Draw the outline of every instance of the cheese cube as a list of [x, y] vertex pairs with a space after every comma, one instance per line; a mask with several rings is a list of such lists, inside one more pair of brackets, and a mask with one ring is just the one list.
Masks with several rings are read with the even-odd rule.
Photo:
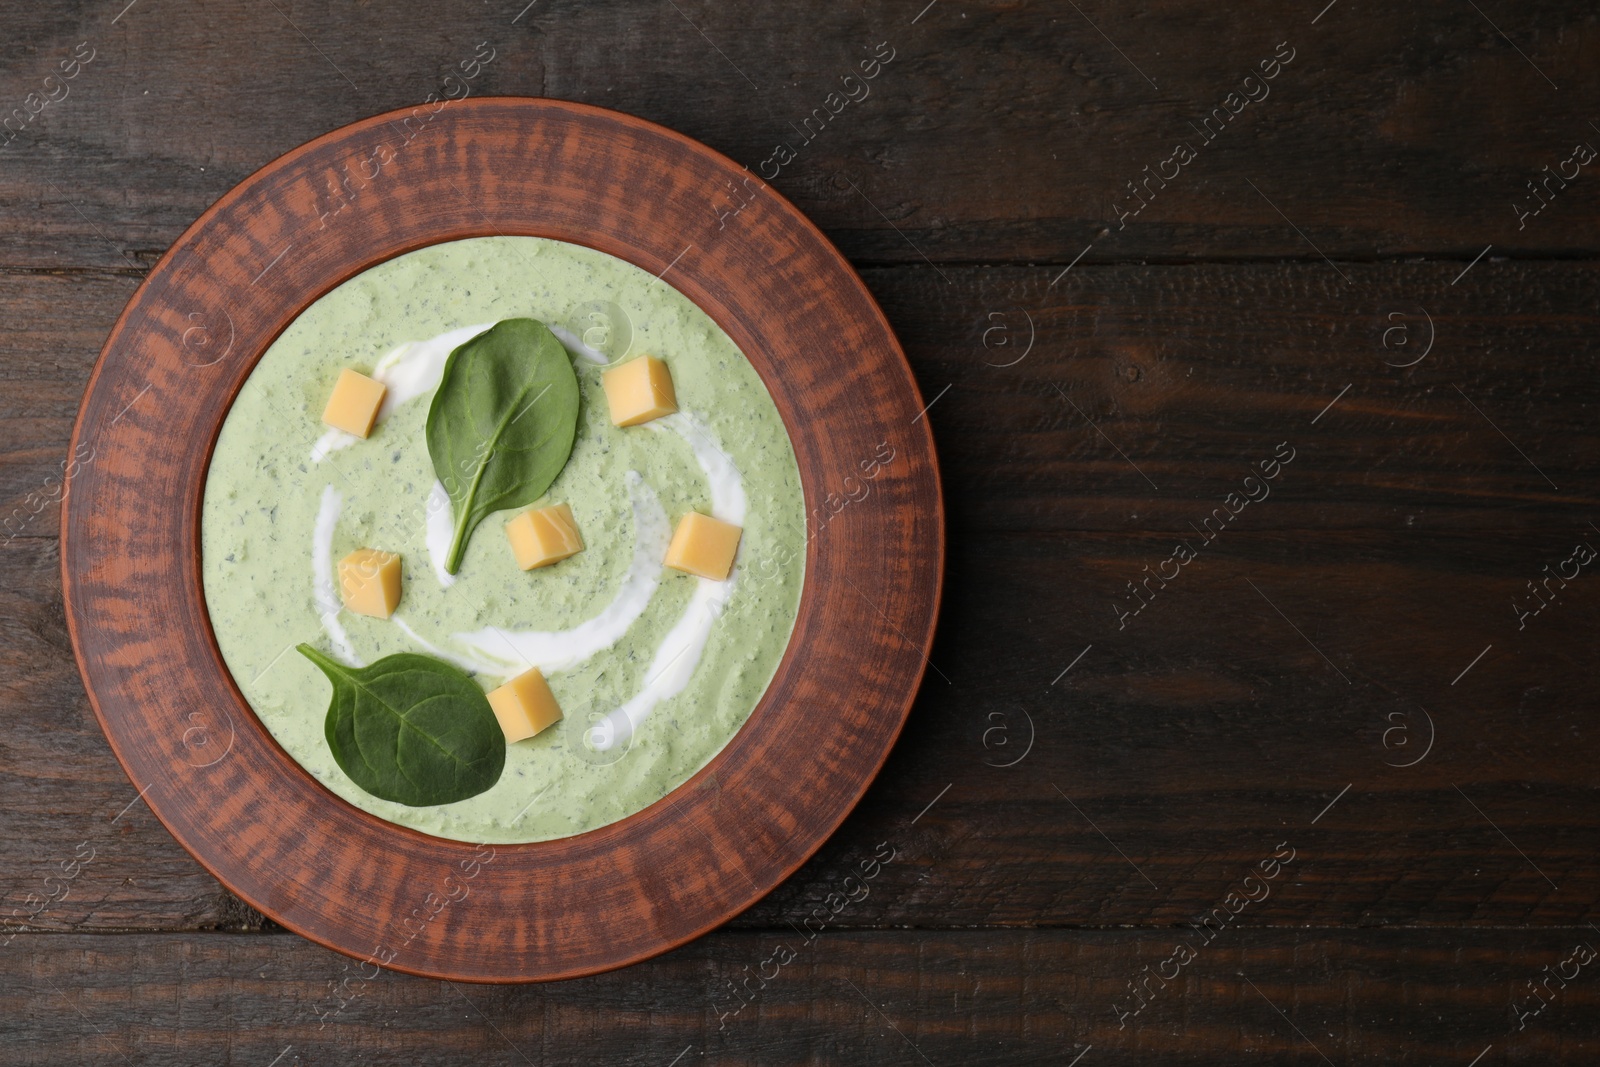
[[349, 554], [338, 565], [340, 591], [345, 607], [355, 613], [386, 619], [392, 615], [401, 597], [401, 557], [397, 554], [364, 547]]
[[664, 565], [705, 578], [720, 581], [728, 578], [742, 533], [741, 527], [695, 512], [690, 512], [679, 521], [667, 551]]
[[602, 372], [602, 381], [612, 420], [619, 427], [633, 426], [678, 411], [670, 371], [664, 362], [649, 356], [642, 356]]
[[518, 565], [525, 571], [553, 564], [582, 550], [584, 546], [568, 504], [563, 503], [520, 513], [508, 523], [505, 529]]
[[532, 668], [489, 693], [488, 699], [509, 744], [514, 743], [533, 736], [561, 719], [563, 714], [539, 668]]
[[363, 438], [369, 436], [386, 393], [386, 385], [360, 373], [345, 367], [341, 372], [321, 418], [326, 424]]

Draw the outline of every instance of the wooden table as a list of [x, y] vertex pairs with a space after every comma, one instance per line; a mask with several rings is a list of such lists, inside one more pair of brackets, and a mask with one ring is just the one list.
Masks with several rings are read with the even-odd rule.
[[[1600, 838], [1593, 650], [1600, 635], [1595, 417], [1600, 179], [1584, 161], [1600, 143], [1600, 15], [1583, 3], [1199, 3], [798, 3], [756, 12], [703, 2], [336, 5], [316, 0], [95, 0], [66, 9], [21, 4], [6, 13], [0, 112], [17, 108], [1, 141], [0, 498], [8, 515], [0, 558], [0, 888], [0, 1062], [36, 1064], [892, 1064], [1581, 1063], [1600, 1057]], [[945, 611], [928, 678], [901, 743], [861, 807], [811, 864], [726, 929], [639, 967], [551, 987], [469, 987], [369, 971], [279, 929], [228, 895], [155, 821], [115, 762], [90, 713], [65, 635], [56, 530], [65, 445], [84, 382], [113, 319], [153, 260], [214, 198], [270, 159], [328, 128], [446, 91], [484, 41], [493, 52], [470, 91], [558, 97], [616, 107], [677, 128], [763, 173], [854, 260], [907, 346], [941, 450], [951, 539]], [[865, 885], [844, 879], [873, 855], [891, 857]], [[877, 52], [876, 78], [843, 80]]]

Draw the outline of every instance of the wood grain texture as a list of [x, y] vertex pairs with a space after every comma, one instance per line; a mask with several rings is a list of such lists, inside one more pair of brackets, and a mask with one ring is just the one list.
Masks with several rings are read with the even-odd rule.
[[[480, 981], [551, 980], [623, 965], [681, 943], [733, 917], [802, 864], [856, 804], [898, 734], [925, 666], [943, 575], [943, 516], [928, 427], [902, 352], [864, 287], [825, 239], [789, 206], [767, 195], [728, 230], [710, 230], [698, 214], [701, 192], [739, 174], [726, 160], [678, 135], [610, 111], [530, 100], [488, 99], [380, 116], [329, 135], [280, 160], [216, 204], [146, 278], [113, 329], [89, 382], [71, 445], [81, 464], [67, 483], [61, 561], [68, 622], [94, 710], [130, 777], [173, 835], [244, 899], [290, 928], [360, 958], [371, 956], [402, 970]], [[311, 301], [351, 275], [416, 246], [482, 234], [526, 233], [585, 243], [663, 275], [725, 328], [763, 377], [792, 434], [807, 504], [824, 514], [885, 441], [897, 462], [874, 482], [879, 504], [848, 530], [808, 541], [805, 588], [789, 649], [745, 730], [674, 794], [623, 821], [571, 839], [482, 849], [397, 828], [336, 799], [295, 765], [248, 710], [211, 638], [199, 582], [198, 526], [206, 463], [229, 404], [265, 346]], [[335, 178], [348, 199], [331, 211], [321, 196], [325, 178]], [[473, 899], [471, 923], [449, 905]]]
[[[125, 267], [153, 261], [203, 209], [257, 168], [324, 131], [446, 91], [445, 79], [485, 41], [496, 57], [470, 85], [472, 93], [544, 96], [612, 106], [683, 131], [768, 176], [779, 143], [797, 154], [771, 181], [859, 262], [1069, 261], [1092, 243], [1087, 261], [1329, 255], [1358, 260], [1429, 253], [1465, 262], [1492, 242], [1495, 255], [1594, 255], [1600, 248], [1600, 184], [1581, 177], [1536, 218], [1521, 224], [1513, 204], [1585, 139], [1600, 147], [1587, 107], [1599, 88], [1600, 18], [1589, 7], [1550, 0], [1512, 6], [1339, 4], [1325, 15], [1258, 0], [1227, 6], [1172, 0], [1135, 9], [998, 0], [957, 8], [944, 3], [912, 23], [921, 5], [878, 0], [864, 5], [782, 5], [753, 18], [708, 3], [537, 5], [513, 23], [526, 2], [477, 7], [346, 5], [317, 0], [265, 5], [223, 0], [198, 15], [175, 5], [143, 3], [112, 24], [120, 4], [25, 8], [11, 15], [10, 32], [30, 46], [0, 56], [12, 108], [83, 41], [98, 54], [0, 155], [0, 211], [14, 227], [0, 251], [0, 265]], [[1206, 142], [1193, 130], [1283, 43], [1296, 54], [1261, 99]], [[1135, 218], [1129, 182], [1143, 182], [1184, 140], [1199, 156]], [[881, 42], [895, 57], [863, 90], [841, 82]], [[707, 218], [726, 203], [708, 188]], [[828, 93], [868, 94], [841, 107]]]
[[[1229, 1062], [1208, 1051], [1227, 1048], [1256, 1063], [1464, 1064], [1494, 1065], [1590, 1061], [1600, 1045], [1600, 986], [1586, 970], [1563, 987], [1552, 983], [1543, 1010], [1517, 1021], [1537, 1003], [1526, 985], [1598, 939], [1589, 928], [1521, 932], [1486, 928], [1463, 932], [1393, 930], [1379, 947], [1361, 931], [1230, 931], [1217, 935], [1180, 971], [1161, 966], [1184, 936], [1180, 931], [914, 931], [821, 935], [807, 944], [792, 934], [720, 932], [641, 966], [571, 983], [489, 989], [367, 971], [296, 937], [212, 935], [115, 937], [24, 935], [0, 953], [0, 971], [15, 1009], [0, 1017], [0, 1064], [44, 1065], [126, 1061], [156, 1067], [202, 1062], [232, 1065], [412, 1064], [423, 1047], [434, 1065], [603, 1063], [646, 1067], [723, 1062], [780, 1067], [843, 1064], [1065, 1064], [1091, 1046], [1082, 1063], [1183, 1065]], [[1135, 1015], [1128, 985], [1147, 980], [1157, 994]], [[1158, 969], [1177, 976], [1163, 987], [1144, 976]]]

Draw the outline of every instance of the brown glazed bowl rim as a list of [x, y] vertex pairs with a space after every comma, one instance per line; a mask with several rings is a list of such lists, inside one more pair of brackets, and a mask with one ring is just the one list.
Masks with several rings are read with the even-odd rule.
[[[381, 114], [328, 133], [276, 159], [225, 194], [172, 245], [130, 298], [94, 366], [73, 431], [61, 530], [63, 588], [69, 632], [91, 705], [117, 757], [158, 820], [231, 891], [278, 923], [330, 948], [378, 966], [433, 977], [489, 983], [580, 977], [646, 959], [708, 932], [757, 901], [809, 859], [856, 805], [898, 738], [927, 665], [942, 590], [945, 544], [942, 492], [924, 403], [899, 343], [861, 279], [809, 219], [747, 170], [692, 139], [631, 115], [543, 98], [483, 97]], [[795, 445], [809, 520], [805, 580], [796, 627], [776, 674], [749, 720], [714, 759], [665, 798], [618, 822], [568, 838], [522, 845], [473, 846], [408, 830], [356, 809], [314, 780], [274, 741], [244, 700], [218, 652], [201, 591], [199, 521], [206, 466], [232, 399], [269, 343], [311, 302], [364, 269], [427, 244], [488, 235], [534, 235], [586, 245], [664, 275], [735, 340], [768, 385]], [[866, 462], [893, 453], [866, 479]]]

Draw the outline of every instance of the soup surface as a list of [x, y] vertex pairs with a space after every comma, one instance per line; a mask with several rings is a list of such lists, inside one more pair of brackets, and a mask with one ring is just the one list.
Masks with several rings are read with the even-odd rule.
[[[624, 261], [582, 246], [530, 237], [491, 237], [436, 244], [396, 258], [357, 275], [309, 306], [268, 349], [243, 386], [222, 428], [207, 476], [201, 517], [205, 600], [223, 657], [247, 701], [278, 742], [317, 780], [362, 810], [430, 834], [472, 842], [523, 843], [575, 834], [614, 822], [662, 798], [720, 751], [752, 713], [785, 651], [798, 609], [806, 541], [804, 505], [795, 456], [780, 414], [751, 364], [713, 321], [673, 287]], [[546, 500], [569, 503], [585, 549], [556, 564], [524, 572], [517, 566], [502, 527], [514, 511], [492, 515], [477, 528], [453, 577], [443, 567], [452, 527], [450, 502], [431, 465], [424, 432], [430, 401], [449, 351], [500, 320], [520, 316], [549, 324], [572, 357], [582, 396], [575, 446]], [[461, 802], [412, 808], [368, 795], [338, 768], [323, 732], [331, 692], [327, 678], [294, 647], [302, 641], [354, 666], [407, 650], [455, 663], [490, 690], [533, 665], [541, 668], [565, 714], [561, 722], [508, 748], [504, 772], [493, 788]], [[611, 424], [600, 375], [605, 364], [644, 354], [666, 361], [676, 390], [678, 413], [625, 429]], [[661, 566], [675, 523], [692, 510], [743, 526], [730, 580], [715, 583]], [[401, 554], [404, 585], [399, 607], [389, 620], [343, 610], [334, 575], [338, 560], [363, 546]], [[323, 425], [321, 411], [343, 367], [376, 377], [389, 388], [375, 429], [363, 440]]]

